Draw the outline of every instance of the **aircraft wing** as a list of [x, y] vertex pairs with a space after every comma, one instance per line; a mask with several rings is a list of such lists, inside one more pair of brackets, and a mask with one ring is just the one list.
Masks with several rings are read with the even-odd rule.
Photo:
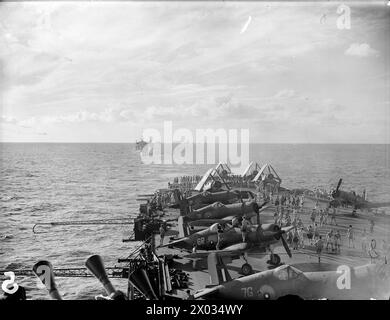
[[245, 177], [248, 173], [253, 164], [253, 160], [252, 162], [250, 162], [242, 174], [243, 177]]
[[230, 222], [236, 217], [234, 216], [227, 216], [229, 217], [225, 217], [222, 219], [221, 220], [225, 222], [229, 222], [230, 220]]
[[261, 176], [263, 173], [263, 172], [267, 166], [267, 164], [264, 164], [261, 169], [260, 169], [258, 173], [255, 177], [255, 178], [252, 179], [252, 182], [256, 182]]
[[237, 218], [237, 216], [228, 216], [221, 219], [204, 219], [195, 221], [193, 222], [197, 222], [206, 223], [212, 221], [214, 223], [224, 223], [222, 224], [228, 223], [232, 224], [231, 223], [233, 219]]
[[244, 242], [246, 243], [242, 242], [241, 243], [237, 243], [233, 245], [227, 247], [222, 250], [222, 252], [231, 252], [242, 251], [250, 249], [252, 246], [251, 244]]
[[225, 218], [223, 219], [201, 219], [194, 221], [188, 222], [189, 225], [196, 226], [209, 226], [215, 223], [226, 224], [231, 224], [231, 220]]
[[[198, 226], [209, 226], [215, 223], [226, 224], [232, 224], [233, 219], [237, 219], [238, 215], [236, 216], [229, 216], [219, 219], [201, 219], [189, 222], [188, 223], [189, 225]], [[263, 206], [259, 211], [259, 213], [270, 207], [271, 206]], [[252, 216], [255, 216], [255, 213], [253, 213]], [[251, 216], [249, 215], [247, 214], [247, 216]]]
[[199, 191], [201, 191], [203, 188], [212, 171], [215, 169], [212, 168], [208, 170], [201, 179], [197, 185], [194, 190]]
[[[273, 205], [265, 203], [264, 203], [259, 206], [259, 214]], [[227, 221], [231, 221], [239, 216], [240, 215], [235, 215], [237, 216], [228, 216], [223, 218], [222, 220]], [[247, 218], [249, 216], [256, 216], [256, 213], [254, 212], [252, 213], [246, 214]]]
[[256, 244], [256, 245], [248, 243], [239, 243], [225, 248], [221, 251], [220, 251], [219, 255], [225, 256], [236, 257], [241, 255], [246, 252], [246, 253], [251, 254], [261, 254], [266, 252], [266, 244], [265, 242], [262, 244]]
[[224, 257], [231, 257], [231, 258], [235, 257], [239, 258], [241, 252], [240, 252], [236, 250], [232, 251], [214, 250], [210, 250], [206, 251], [200, 251], [193, 253], [188, 254], [186, 257], [186, 258], [195, 259], [203, 259], [208, 257], [210, 253], [218, 253], [219, 256]]
[[196, 299], [204, 297], [214, 293], [218, 292], [220, 288], [220, 286], [214, 286], [216, 287], [206, 288], [195, 294], [194, 293], [194, 298]]
[[201, 251], [190, 254], [185, 257], [196, 259], [206, 258], [212, 253], [218, 253], [219, 256], [224, 257], [238, 257], [244, 252], [252, 248], [252, 245], [248, 243], [239, 243], [232, 245], [221, 250], [213, 250]]
[[161, 246], [158, 246], [158, 248], [161, 248], [170, 246], [175, 244], [180, 243], [189, 239], [188, 237], [183, 237], [185, 238], [180, 238], [170, 242]]

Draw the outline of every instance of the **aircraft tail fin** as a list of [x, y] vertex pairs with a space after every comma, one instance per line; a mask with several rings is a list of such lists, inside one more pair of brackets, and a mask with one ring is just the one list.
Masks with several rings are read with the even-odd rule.
[[208, 266], [208, 270], [210, 277], [210, 284], [213, 285], [218, 285], [224, 282], [231, 281], [232, 279], [223, 260], [223, 257], [222, 257], [215, 252], [209, 254], [207, 260]]
[[178, 219], [178, 223], [179, 237], [181, 238], [190, 236], [188, 228], [188, 224], [184, 221], [184, 216], [179, 216]]

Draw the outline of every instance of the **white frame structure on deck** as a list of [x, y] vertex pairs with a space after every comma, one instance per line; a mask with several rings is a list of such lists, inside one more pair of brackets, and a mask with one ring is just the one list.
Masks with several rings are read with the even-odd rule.
[[276, 172], [274, 168], [273, 168], [271, 164], [264, 164], [261, 168], [257, 175], [252, 179], [252, 182], [258, 185], [262, 185], [265, 189], [266, 185], [265, 186], [264, 183], [269, 175], [270, 174], [274, 175], [273, 176], [274, 184], [273, 182], [274, 187], [273, 189], [275, 192], [275, 188], [280, 186], [282, 182], [282, 180]]
[[206, 184], [211, 180], [215, 181], [219, 181], [226, 186], [229, 191], [230, 188], [221, 175], [222, 171], [226, 170], [228, 174], [231, 174], [231, 171], [227, 164], [224, 164], [220, 162], [215, 168], [212, 168], [207, 171], [194, 189], [195, 190], [201, 192]]
[[259, 172], [261, 169], [260, 165], [256, 162], [254, 162], [252, 161], [246, 168], [243, 173], [242, 176], [243, 177], [249, 176], [255, 171]]

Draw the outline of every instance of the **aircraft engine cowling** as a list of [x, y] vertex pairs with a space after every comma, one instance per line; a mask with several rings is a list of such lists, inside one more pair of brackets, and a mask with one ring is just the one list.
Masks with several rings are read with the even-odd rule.
[[278, 225], [274, 224], [266, 224], [268, 225], [263, 225], [258, 227], [257, 230], [257, 236], [259, 239], [263, 239], [263, 237], [273, 237], [277, 240], [279, 240], [282, 232], [281, 233], [281, 229]]
[[262, 229], [263, 231], [274, 232], [279, 232], [281, 230], [279, 226], [276, 224], [264, 224], [262, 225]]
[[275, 226], [274, 224], [273, 229], [275, 233], [274, 237], [275, 237], [276, 240], [279, 240], [282, 235], [281, 229], [280, 226], [276, 225]]
[[273, 240], [271, 239], [273, 238], [278, 241], [280, 240], [288, 255], [291, 258], [292, 255], [288, 245], [284, 237], [283, 238], [283, 234], [287, 233], [285, 229], [281, 229], [278, 225], [274, 224], [268, 224], [270, 225], [260, 226], [258, 227], [256, 232], [257, 242]]

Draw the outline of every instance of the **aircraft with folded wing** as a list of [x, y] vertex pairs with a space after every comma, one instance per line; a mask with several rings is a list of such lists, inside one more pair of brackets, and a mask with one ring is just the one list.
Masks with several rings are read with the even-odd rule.
[[[182, 237], [162, 246], [160, 247], [173, 247], [191, 252], [195, 246], [196, 250], [185, 257], [192, 259], [206, 258], [212, 252], [219, 252], [221, 255], [235, 259], [243, 258], [245, 262], [241, 268], [241, 272], [245, 275], [252, 273], [252, 268], [247, 259], [247, 255], [254, 254], [265, 254], [270, 251], [270, 258], [269, 263], [273, 265], [279, 265], [281, 261], [280, 256], [273, 253], [273, 248], [281, 243], [291, 258], [291, 251], [284, 237], [285, 234], [293, 229], [293, 226], [281, 228], [275, 224], [264, 224], [257, 226], [251, 226], [246, 238], [246, 242], [243, 242], [241, 229], [227, 222], [221, 223], [215, 223], [206, 229], [190, 234], [187, 229], [185, 222], [184, 223], [181, 216], [178, 221], [179, 227], [179, 233]], [[219, 249], [218, 251], [216, 247], [218, 240], [218, 227], [222, 229], [222, 234]]]
[[254, 200], [256, 196], [251, 190], [242, 190], [232, 189], [230, 185], [225, 180], [221, 174], [220, 169], [225, 167], [220, 163], [216, 168], [212, 168], [207, 171], [198, 183], [193, 192], [199, 192], [186, 198], [186, 200], [193, 210], [218, 202], [225, 204], [228, 204], [240, 201]]
[[190, 207], [194, 210], [199, 209], [205, 206], [218, 202], [225, 204], [230, 204], [241, 200], [250, 201], [255, 199], [255, 196], [253, 192], [248, 190], [222, 190], [213, 192], [208, 191], [204, 191], [186, 198]]
[[354, 207], [354, 209], [371, 209], [383, 207], [390, 207], [390, 202], [381, 202], [375, 203], [371, 202], [366, 199], [366, 192], [365, 189], [362, 195], [357, 194], [353, 191], [348, 192], [340, 189], [342, 183], [342, 179], [339, 179], [336, 189], [332, 190], [331, 195], [332, 200], [330, 202], [331, 206], [336, 207], [343, 205], [349, 205]]
[[210, 276], [211, 285], [193, 294], [195, 299], [221, 299], [244, 300], [262, 300], [277, 299], [293, 296], [302, 299], [335, 299], [339, 300], [366, 299], [389, 299], [390, 285], [390, 266], [386, 264], [371, 264], [355, 267], [343, 266], [335, 271], [320, 271], [304, 272], [293, 266], [285, 264], [273, 269], [234, 279], [230, 276], [223, 258], [219, 253], [211, 253], [208, 257], [208, 272]]
[[246, 202], [241, 202], [225, 205], [220, 202], [216, 202], [203, 208], [191, 211], [184, 215], [183, 216], [185, 222], [192, 222], [193, 225], [203, 225], [208, 222], [215, 223], [215, 220], [228, 221], [232, 221], [235, 219], [245, 216], [249, 219], [253, 217], [258, 217], [259, 213], [267, 208], [267, 202], [262, 203], [264, 204], [259, 205], [254, 201], [250, 201]]

